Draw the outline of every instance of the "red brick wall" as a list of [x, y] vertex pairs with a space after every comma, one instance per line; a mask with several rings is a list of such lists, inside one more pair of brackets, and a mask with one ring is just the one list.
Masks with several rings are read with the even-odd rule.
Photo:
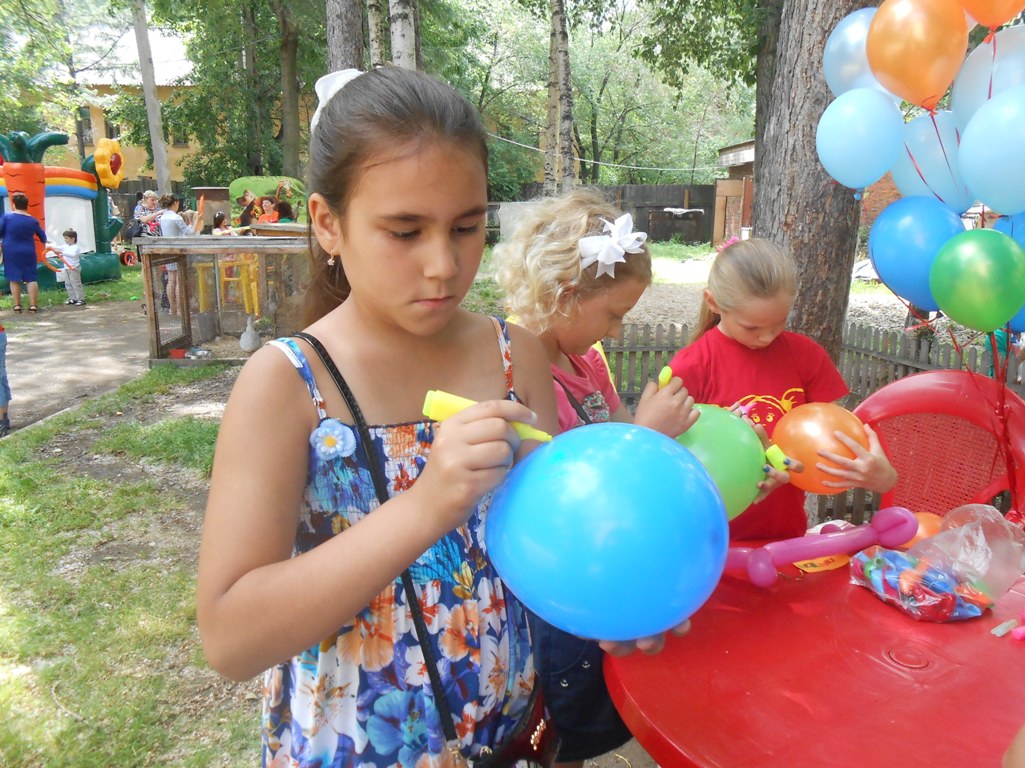
[[882, 179], [866, 188], [862, 200], [861, 226], [870, 227], [880, 212], [890, 204], [902, 196], [894, 184], [891, 176], [888, 172]]

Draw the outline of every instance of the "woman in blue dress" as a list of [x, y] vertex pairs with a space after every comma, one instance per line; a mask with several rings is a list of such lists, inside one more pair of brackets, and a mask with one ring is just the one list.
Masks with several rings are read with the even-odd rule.
[[27, 284], [29, 297], [29, 312], [37, 312], [38, 289], [37, 274], [37, 260], [35, 242], [36, 237], [45, 246], [47, 242], [46, 235], [39, 223], [28, 211], [29, 199], [24, 193], [14, 192], [11, 196], [13, 210], [0, 218], [0, 240], [2, 244], [4, 271], [14, 299], [14, 312], [21, 312], [22, 283]]

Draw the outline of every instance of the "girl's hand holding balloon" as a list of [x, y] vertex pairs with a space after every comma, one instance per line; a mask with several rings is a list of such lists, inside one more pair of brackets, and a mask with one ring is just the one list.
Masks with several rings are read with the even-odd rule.
[[843, 456], [827, 450], [820, 450], [818, 454], [832, 464], [819, 462], [815, 466], [823, 472], [838, 479], [823, 481], [823, 485], [833, 488], [842, 489], [861, 487], [875, 492], [884, 493], [892, 489], [898, 480], [897, 473], [887, 457], [874, 430], [869, 425], [863, 425], [868, 442], [868, 449], [841, 431], [834, 431], [834, 437], [854, 453], [854, 458]]
[[[637, 649], [648, 655], [654, 655], [662, 651], [664, 647], [666, 632], [662, 634], [638, 639], [633, 641], [602, 641], [598, 644], [607, 653], [616, 657], [628, 656]], [[680, 636], [687, 634], [691, 627], [691, 623], [688, 619], [669, 630], [673, 635]]]
[[520, 438], [509, 422], [516, 421], [533, 425], [536, 415], [522, 403], [494, 400], [477, 403], [447, 418], [438, 425], [430, 456], [419, 478], [409, 491], [422, 497], [424, 508], [437, 514], [440, 530], [446, 532], [464, 523], [481, 497], [499, 485], [505, 478], [520, 444]]
[[674, 377], [663, 385], [650, 380], [646, 386], [637, 407], [633, 422], [636, 425], [648, 427], [675, 439], [693, 426], [701, 415], [694, 407], [694, 400], [683, 385], [681, 379]]

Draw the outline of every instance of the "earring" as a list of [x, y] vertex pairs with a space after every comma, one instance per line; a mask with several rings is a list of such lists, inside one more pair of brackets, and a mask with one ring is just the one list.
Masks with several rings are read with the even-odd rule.
[[334, 266], [336, 262], [335, 255], [330, 253], [327, 263], [330, 267]]

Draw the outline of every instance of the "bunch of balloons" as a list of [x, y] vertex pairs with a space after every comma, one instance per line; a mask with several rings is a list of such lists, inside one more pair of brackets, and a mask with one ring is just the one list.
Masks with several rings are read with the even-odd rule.
[[[986, 332], [1009, 325], [1014, 332], [1025, 328], [1025, 129], [1025, 26], [998, 28], [1025, 10], [1025, 0], [886, 0], [877, 8], [860, 9], [841, 20], [826, 41], [823, 63], [826, 80], [837, 98], [824, 110], [815, 139], [822, 166], [836, 181], [860, 191], [889, 171], [902, 197], [881, 212], [870, 233], [869, 252], [880, 279], [899, 296], [927, 311], [939, 310], [967, 327]], [[965, 230], [959, 217], [977, 201], [1003, 216], [993, 231]], [[969, 30], [979, 22], [991, 30], [986, 40], [965, 57]], [[927, 111], [905, 124], [900, 109], [901, 100]], [[936, 110], [949, 87], [951, 110]]]

